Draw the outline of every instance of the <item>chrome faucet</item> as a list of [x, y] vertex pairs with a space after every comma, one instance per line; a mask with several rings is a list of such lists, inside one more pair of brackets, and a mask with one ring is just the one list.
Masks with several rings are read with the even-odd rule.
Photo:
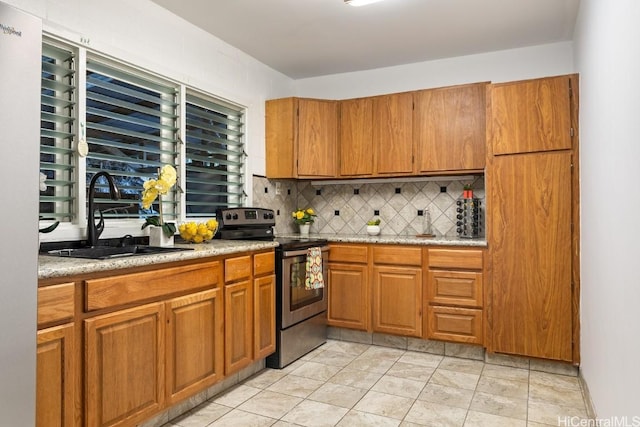
[[112, 176], [106, 172], [102, 171], [96, 173], [92, 178], [90, 182], [88, 194], [88, 210], [87, 215], [88, 221], [87, 232], [87, 236], [90, 246], [96, 246], [100, 235], [104, 229], [104, 220], [102, 212], [99, 210], [100, 219], [96, 225], [95, 220], [94, 196], [96, 183], [99, 178], [103, 176], [107, 179], [109, 186], [111, 200], [118, 200], [120, 195]]

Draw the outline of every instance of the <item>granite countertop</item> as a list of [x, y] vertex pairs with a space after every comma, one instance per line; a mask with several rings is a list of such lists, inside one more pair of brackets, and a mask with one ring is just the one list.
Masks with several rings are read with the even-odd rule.
[[[387, 235], [381, 234], [376, 236], [372, 236], [364, 234], [329, 234], [321, 233], [317, 234], [311, 233], [309, 238], [322, 238], [332, 242], [357, 243], [365, 243], [417, 245], [431, 245], [475, 247], [486, 247], [487, 243], [485, 238], [469, 239], [465, 239], [457, 237], [447, 237], [443, 236], [433, 237], [425, 237], [394, 235]], [[276, 237], [300, 237], [300, 234], [280, 234]]]
[[[276, 247], [279, 243], [272, 241], [215, 240], [200, 244], [175, 244], [176, 247], [188, 248], [193, 250], [116, 258], [104, 260], [100, 260], [39, 255], [38, 278], [43, 279], [61, 277], [137, 267], [155, 264], [174, 262], [251, 251], [257, 251]], [[332, 242], [382, 244], [429, 245], [475, 247], [487, 247], [486, 239], [463, 239], [455, 237], [437, 237], [429, 238], [410, 236], [386, 235], [373, 236], [357, 234], [350, 235], [344, 234], [311, 234], [309, 238], [322, 238]], [[300, 234], [280, 234], [276, 237], [300, 237]]]
[[213, 240], [202, 244], [176, 244], [175, 247], [189, 248], [193, 250], [116, 258], [104, 260], [99, 260], [41, 255], [39, 256], [38, 279], [54, 278], [90, 273], [94, 272], [116, 270], [162, 263], [167, 263], [242, 252], [262, 250], [277, 247], [277, 242], [269, 241]]

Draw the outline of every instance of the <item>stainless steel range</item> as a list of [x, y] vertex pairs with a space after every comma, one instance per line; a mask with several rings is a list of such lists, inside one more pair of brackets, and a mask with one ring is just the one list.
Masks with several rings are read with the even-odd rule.
[[[328, 275], [327, 271], [329, 243], [325, 239], [303, 238], [286, 238], [274, 237], [273, 230], [275, 219], [273, 210], [258, 208], [232, 208], [217, 211], [217, 216], [220, 226], [220, 230], [216, 237], [221, 239], [244, 240], [275, 240], [280, 244], [276, 249], [276, 352], [266, 359], [267, 366], [275, 368], [283, 368], [310, 351], [326, 342], [327, 329], [326, 322]], [[324, 288], [308, 289], [305, 286], [307, 256], [310, 248], [320, 247], [323, 268]]]

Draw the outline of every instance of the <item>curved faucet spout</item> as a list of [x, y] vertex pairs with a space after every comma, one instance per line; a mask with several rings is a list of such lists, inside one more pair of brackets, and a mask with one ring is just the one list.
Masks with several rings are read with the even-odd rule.
[[95, 174], [90, 181], [88, 193], [88, 208], [87, 217], [88, 221], [87, 228], [87, 236], [90, 246], [96, 246], [99, 237], [104, 229], [104, 220], [102, 212], [99, 210], [99, 220], [97, 224], [95, 222], [95, 209], [94, 204], [95, 188], [97, 181], [100, 177], [105, 177], [109, 185], [110, 197], [113, 200], [119, 200], [119, 191], [112, 176], [106, 172], [102, 171]]

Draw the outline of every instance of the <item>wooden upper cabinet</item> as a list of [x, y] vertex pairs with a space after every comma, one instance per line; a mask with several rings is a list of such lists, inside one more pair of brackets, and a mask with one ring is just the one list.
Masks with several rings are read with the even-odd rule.
[[373, 102], [373, 145], [376, 151], [375, 170], [376, 175], [410, 175], [414, 173], [413, 154], [413, 131], [412, 126], [413, 96], [411, 92], [374, 97]]
[[486, 83], [466, 85], [418, 91], [414, 93], [413, 134], [418, 158], [417, 165], [418, 173], [468, 170], [481, 170], [485, 168], [486, 148], [485, 116], [486, 108], [485, 98], [486, 90]]
[[491, 114], [493, 155], [572, 149], [571, 128], [571, 76], [561, 76], [517, 82], [491, 85]]
[[338, 174], [337, 161], [338, 101], [295, 98], [285, 98], [266, 101], [266, 173], [268, 178], [334, 177]]
[[374, 166], [373, 131], [372, 127], [373, 121], [373, 98], [360, 98], [341, 101], [340, 106], [340, 175], [346, 177], [369, 176], [373, 174]]

